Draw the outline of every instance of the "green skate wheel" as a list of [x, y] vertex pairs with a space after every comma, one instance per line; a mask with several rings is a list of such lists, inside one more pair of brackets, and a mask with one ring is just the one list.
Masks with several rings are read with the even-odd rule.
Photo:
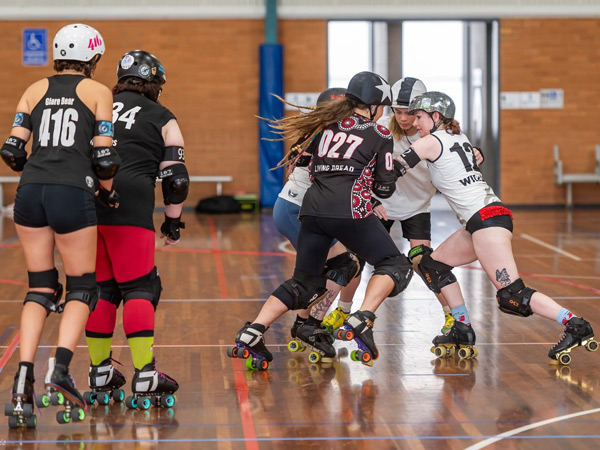
[[298, 351], [300, 347], [299, 343], [295, 340], [292, 340], [288, 342], [287, 347], [290, 352], [296, 352]]
[[149, 409], [151, 405], [151, 401], [150, 398], [146, 397], [141, 397], [143, 398], [138, 399], [138, 409], [143, 410], [147, 410]]
[[5, 403], [5, 413], [4, 411], [5, 416], [12, 416], [13, 414], [14, 408], [14, 404], [12, 403]]
[[308, 356], [309, 362], [310, 362], [314, 364], [318, 363], [321, 359], [321, 355], [318, 353], [314, 352], [310, 352], [309, 357]]
[[64, 400], [64, 395], [60, 392], [53, 392], [51, 395], [50, 399], [50, 403], [55, 406], [62, 405], [64, 404], [65, 398]]
[[123, 390], [121, 389], [113, 389], [111, 395], [114, 401], [120, 403], [125, 399], [125, 394]]
[[75, 422], [79, 422], [84, 420], [85, 418], [85, 411], [81, 408], [77, 407], [72, 409], [71, 413], [71, 417], [74, 423]]
[[245, 364], [247, 369], [254, 370], [256, 370], [256, 365], [255, 367], [254, 359], [252, 358], [247, 358]]
[[35, 399], [37, 407], [40, 408], [44, 408], [49, 406], [50, 404], [50, 400], [47, 394], [38, 394], [40, 395], [36, 395]]
[[175, 399], [172, 395], [169, 395], [161, 397], [160, 404], [160, 406], [168, 408], [171, 408], [175, 403]]
[[561, 354], [559, 358], [559, 362], [564, 365], [569, 365], [572, 359], [569, 353], [563, 353], [565, 354]]
[[27, 417], [26, 422], [26, 427], [29, 428], [36, 428], [37, 424], [37, 419], [35, 415], [31, 415], [33, 416]]
[[18, 426], [18, 420], [16, 416], [12, 416], [8, 417], [8, 425], [10, 429], [16, 429]]
[[358, 350], [353, 350], [350, 355], [351, 359], [351, 360], [355, 361], [359, 361], [359, 357], [357, 356], [358, 352]]
[[58, 411], [56, 415], [56, 419], [59, 424], [65, 424], [69, 423], [71, 418], [69, 416], [66, 412], [67, 411]]

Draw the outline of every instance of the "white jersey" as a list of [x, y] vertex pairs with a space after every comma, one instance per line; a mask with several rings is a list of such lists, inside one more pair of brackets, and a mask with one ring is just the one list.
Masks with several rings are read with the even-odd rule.
[[431, 134], [442, 144], [442, 151], [439, 157], [434, 161], [427, 161], [433, 185], [441, 192], [457, 216], [461, 224], [465, 225], [468, 220], [478, 211], [491, 203], [500, 201], [491, 188], [485, 181], [476, 164], [472, 146], [467, 137], [463, 134], [454, 135], [445, 130], [439, 130]]
[[[435, 187], [431, 184], [431, 177], [427, 165], [422, 161], [397, 180], [396, 185], [396, 189], [389, 199], [382, 199], [378, 198], [382, 203], [386, 210], [388, 218], [392, 220], [406, 220], [418, 214], [429, 212], [431, 199], [436, 191]], [[394, 139], [394, 158], [397, 158], [415, 142], [420, 136], [418, 132], [415, 135], [402, 137], [400, 140]], [[378, 123], [388, 128], [391, 116], [381, 117]]]
[[278, 196], [297, 205], [301, 206], [305, 193], [311, 184], [309, 168], [307, 167], [294, 167], [294, 168], [282, 190]]

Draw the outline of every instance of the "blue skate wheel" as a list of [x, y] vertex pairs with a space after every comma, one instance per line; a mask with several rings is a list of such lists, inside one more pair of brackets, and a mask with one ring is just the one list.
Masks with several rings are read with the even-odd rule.
[[147, 410], [149, 409], [151, 405], [151, 401], [150, 398], [146, 397], [145, 397], [138, 399], [138, 409], [143, 410]]
[[87, 391], [88, 392], [84, 392], [83, 396], [85, 403], [89, 405], [93, 405], [95, 400], [96, 395], [94, 393]]
[[125, 398], [125, 394], [123, 390], [121, 389], [114, 389], [112, 392], [112, 397], [115, 402], [123, 402], [123, 401]]
[[127, 408], [132, 409], [137, 409], [137, 405], [138, 403], [136, 398], [132, 396], [130, 396], [126, 398], [125, 404]]
[[108, 393], [106, 392], [102, 392], [104, 393], [97, 394], [97, 396], [96, 400], [97, 400], [99, 405], [107, 405], [110, 401], [110, 397]]
[[170, 408], [175, 404], [175, 400], [173, 396], [171, 395], [167, 395], [162, 397], [161, 396], [160, 406], [168, 408]]

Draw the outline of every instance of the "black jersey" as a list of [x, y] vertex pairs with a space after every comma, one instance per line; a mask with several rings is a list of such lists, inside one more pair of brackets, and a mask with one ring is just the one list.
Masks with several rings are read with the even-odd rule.
[[393, 172], [393, 140], [390, 132], [387, 128], [372, 122], [357, 114], [354, 114], [324, 130], [315, 149], [310, 167], [313, 183], [305, 195], [301, 209], [300, 216], [306, 215], [336, 218], [348, 218], [361, 219], [373, 214], [370, 200], [374, 180], [381, 182], [395, 182], [397, 177]]
[[85, 77], [81, 75], [54, 75], [48, 78], [49, 84], [47, 92], [31, 112], [33, 138], [31, 154], [24, 168], [20, 181], [20, 185], [31, 183], [68, 185], [94, 191], [94, 175], [92, 169], [92, 155], [89, 143], [93, 138], [95, 119], [94, 113], [77, 97], [76, 87]]
[[152, 214], [153, 215], [155, 199], [155, 184], [159, 171], [159, 165], [164, 156], [165, 146], [161, 130], [167, 122], [175, 117], [167, 108], [137, 93], [131, 92], [123, 92], [114, 96], [113, 105], [114, 143], [122, 162], [113, 182], [113, 187], [120, 195], [120, 207], [116, 209], [98, 205], [98, 224], [103, 225], [120, 225], [137, 226], [154, 230]]

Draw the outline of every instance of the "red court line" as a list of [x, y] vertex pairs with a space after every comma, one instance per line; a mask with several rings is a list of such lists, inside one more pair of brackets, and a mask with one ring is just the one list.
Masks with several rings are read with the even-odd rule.
[[0, 283], [12, 284], [24, 286], [28, 286], [28, 283], [14, 280], [2, 279], [0, 279]]
[[21, 247], [21, 245], [19, 244], [0, 244], [0, 248], [14, 248]]
[[235, 254], [247, 255], [270, 256], [277, 256], [296, 257], [295, 252], [294, 254], [281, 252], [273, 252], [251, 251], [226, 250], [214, 249], [201, 249], [179, 248], [157, 248], [156, 251], [167, 252], [194, 253], [212, 253]]
[[245, 369], [242, 364], [241, 360], [237, 358], [231, 358], [233, 367], [236, 390], [241, 417], [243, 430], [245, 441], [246, 450], [258, 450], [259, 448], [248, 394], [248, 390], [244, 374]]
[[17, 332], [4, 354], [0, 360], [0, 372], [1, 372], [8, 361], [16, 349], [16, 348], [19, 344], [20, 340], [20, 332]]

